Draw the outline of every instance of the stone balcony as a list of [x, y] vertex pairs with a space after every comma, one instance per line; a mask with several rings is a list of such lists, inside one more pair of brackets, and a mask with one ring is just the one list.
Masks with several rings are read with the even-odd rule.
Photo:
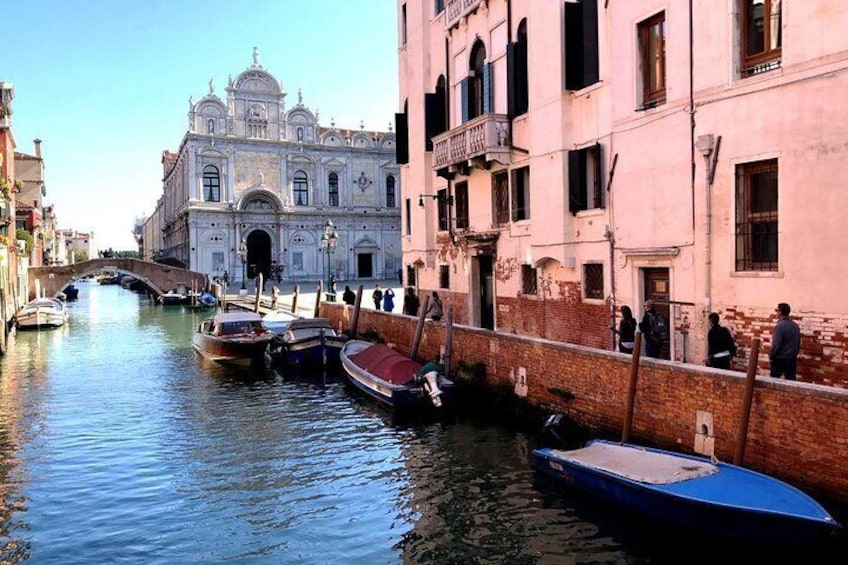
[[486, 0], [448, 0], [445, 4], [445, 25], [448, 30], [458, 24], [462, 17], [476, 10], [480, 4], [484, 4]]
[[484, 114], [456, 127], [433, 138], [433, 168], [437, 170], [449, 167], [465, 166], [476, 160], [487, 163], [494, 160], [504, 164], [509, 164], [510, 154], [510, 121], [508, 116], [500, 114]]

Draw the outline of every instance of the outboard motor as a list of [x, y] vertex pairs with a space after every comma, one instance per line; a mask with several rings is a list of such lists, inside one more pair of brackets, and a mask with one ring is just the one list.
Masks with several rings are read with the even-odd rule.
[[583, 443], [586, 435], [584, 430], [575, 422], [567, 416], [559, 413], [554, 413], [547, 418], [542, 431], [544, 437], [552, 443], [559, 445], [561, 447], [573, 448]]
[[429, 362], [420, 369], [418, 375], [434, 406], [438, 408], [442, 406], [442, 401], [440, 397], [443, 392], [438, 385], [439, 376], [438, 373], [438, 368], [435, 363]]

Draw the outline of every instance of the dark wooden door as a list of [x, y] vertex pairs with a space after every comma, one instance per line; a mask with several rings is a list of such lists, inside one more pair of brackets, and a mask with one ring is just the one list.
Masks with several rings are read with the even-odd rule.
[[493, 267], [493, 260], [492, 256], [478, 256], [478, 261], [480, 288], [479, 290], [480, 298], [480, 315], [481, 327], [493, 330], [495, 326], [494, 307], [494, 290]]
[[[668, 322], [670, 336], [673, 336], [673, 322], [670, 316], [670, 287], [669, 272], [667, 268], [643, 268], [645, 293], [644, 302], [650, 299], [654, 300], [654, 306], [657, 312], [663, 315]], [[661, 354], [661, 358], [666, 359], [670, 359], [670, 343], [666, 343], [663, 347]]]

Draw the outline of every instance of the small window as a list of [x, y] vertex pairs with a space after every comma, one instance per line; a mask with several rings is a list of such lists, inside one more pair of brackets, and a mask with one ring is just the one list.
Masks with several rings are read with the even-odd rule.
[[405, 46], [407, 42], [407, 7], [405, 3], [401, 7], [401, 45]]
[[565, 74], [566, 90], [579, 90], [599, 81], [598, 15], [597, 8], [597, 0], [578, 0], [578, 2], [565, 2]]
[[524, 167], [512, 171], [512, 222], [526, 220], [530, 218], [530, 197], [529, 193], [530, 187], [530, 174], [529, 167]]
[[395, 177], [392, 175], [386, 176], [386, 206], [390, 208], [395, 208], [396, 204]]
[[537, 269], [529, 265], [521, 265], [522, 285], [522, 294], [529, 295], [534, 295], [538, 294]]
[[302, 171], [298, 171], [294, 173], [293, 184], [293, 192], [295, 205], [300, 206], [304, 206], [308, 205], [308, 182], [306, 173]]
[[604, 300], [604, 277], [602, 264], [585, 264], [583, 268], [584, 281], [584, 296], [588, 299]]
[[220, 177], [218, 168], [208, 164], [203, 170], [203, 197], [204, 201], [220, 202]]
[[666, 99], [665, 34], [665, 14], [662, 12], [638, 25], [638, 32], [641, 62], [642, 84], [642, 102], [643, 108], [650, 108], [664, 103]]
[[331, 206], [339, 206], [339, 197], [338, 176], [336, 172], [331, 172], [328, 176], [328, 204]]
[[412, 265], [406, 265], [406, 285], [413, 287], [416, 285], [416, 268]]
[[774, 159], [753, 163], [737, 165], [736, 209], [737, 213], [736, 230], [736, 271], [778, 271], [778, 161]]
[[439, 265], [439, 288], [444, 289], [448, 289], [450, 286], [450, 269], [449, 265]]
[[782, 0], [741, 0], [741, 16], [742, 76], [749, 76], [774, 69], [779, 67], [781, 63], [782, 24], [781, 15], [781, 8]]
[[411, 235], [411, 199], [408, 197], [405, 201], [405, 235]]
[[438, 220], [438, 231], [448, 231], [448, 201], [447, 189], [442, 189], [437, 192]]
[[468, 186], [467, 182], [460, 182], [455, 185], [455, 198], [456, 220], [456, 228], [461, 229], [467, 229], [469, 226], [469, 209]]
[[444, 11], [444, 7], [445, 3], [444, 0], [436, 0], [434, 1], [435, 9], [434, 13], [437, 15]]
[[492, 175], [492, 202], [493, 226], [502, 226], [508, 224], [510, 216], [509, 211], [509, 193], [508, 176], [507, 172], [499, 172]]
[[603, 195], [601, 157], [601, 148], [600, 143], [582, 150], [569, 151], [569, 210], [573, 213], [583, 210], [604, 208]]

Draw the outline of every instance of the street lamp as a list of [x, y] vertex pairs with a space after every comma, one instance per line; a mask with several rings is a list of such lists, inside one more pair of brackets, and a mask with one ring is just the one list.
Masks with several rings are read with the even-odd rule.
[[328, 219], [324, 226], [324, 231], [321, 237], [321, 248], [326, 255], [325, 266], [327, 281], [327, 289], [328, 301], [330, 295], [335, 293], [331, 279], [330, 258], [338, 244], [339, 237], [332, 220]]
[[246, 242], [244, 238], [242, 238], [239, 248], [238, 253], [242, 263], [242, 277], [241, 290], [246, 294], [247, 287], [245, 283], [246, 279], [246, 272], [247, 250], [247, 246]]

